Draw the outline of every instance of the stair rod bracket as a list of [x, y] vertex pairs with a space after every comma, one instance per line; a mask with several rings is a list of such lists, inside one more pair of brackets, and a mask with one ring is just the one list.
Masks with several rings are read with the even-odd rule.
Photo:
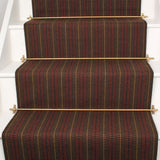
[[12, 110], [14, 114], [15, 113], [18, 111], [63, 111], [78, 112], [151, 112], [153, 114], [159, 110], [157, 109], [155, 109], [153, 105], [152, 108], [153, 109], [53, 109], [49, 108], [51, 109], [45, 108], [17, 108], [15, 104], [13, 107], [14, 108], [10, 108], [11, 112]]
[[38, 20], [45, 19], [95, 19], [99, 18], [97, 19], [104, 18], [140, 18], [144, 19], [149, 17], [147, 16], [145, 16], [143, 12], [141, 16], [73, 16], [59, 17], [32, 17], [31, 15], [27, 18], [29, 21], [33, 19], [40, 19]]
[[29, 21], [33, 19], [33, 17], [31, 15], [28, 17], [27, 18]]
[[13, 111], [14, 115], [17, 111], [17, 108], [15, 104], [12, 109], [11, 107], [10, 110]]
[[[155, 108], [155, 107], [156, 106], [152, 105], [152, 110], [154, 110], [150, 113], [155, 114], [155, 110], [154, 112]], [[157, 111], [158, 111], [158, 110], [157, 109]]]
[[25, 56], [23, 55], [21, 59], [20, 59], [23, 64], [26, 60]]

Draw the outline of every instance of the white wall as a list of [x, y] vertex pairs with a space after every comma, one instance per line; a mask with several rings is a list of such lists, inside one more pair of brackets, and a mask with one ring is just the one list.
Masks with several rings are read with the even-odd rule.
[[5, 11], [7, 4], [8, 0], [0, 0], [0, 29], [1, 31], [1, 26], [2, 24]]

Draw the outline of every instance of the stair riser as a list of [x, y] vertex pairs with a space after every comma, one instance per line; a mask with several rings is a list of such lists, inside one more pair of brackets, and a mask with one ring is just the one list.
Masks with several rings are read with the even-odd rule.
[[[0, 107], [1, 105], [0, 109], [1, 111], [8, 112], [9, 110], [13, 105], [13, 104], [17, 104], [16, 90], [15, 81], [14, 74], [12, 78], [1, 78], [0, 79], [0, 90], [1, 96]], [[153, 90], [151, 104], [153, 104], [157, 107], [156, 108], [160, 109], [159, 94], [160, 96], [160, 78], [156, 77], [158, 78], [155, 77], [153, 81]], [[9, 75], [8, 75], [9, 77], [11, 76]], [[5, 73], [4, 76], [5, 77]], [[9, 98], [9, 102], [8, 100]]]
[[[7, 58], [6, 60], [7, 60], [9, 56], [11, 60], [14, 61], [20, 61], [20, 57], [21, 59], [22, 55], [25, 55], [26, 57], [25, 39], [24, 36], [24, 31], [22, 26], [21, 29], [12, 28], [9, 30], [7, 35], [8, 39], [6, 41], [7, 45], [5, 50], [4, 48], [4, 52]], [[156, 61], [160, 59], [159, 49], [160, 51], [160, 44], [159, 46], [160, 38], [160, 29], [158, 28], [150, 28], [149, 26], [147, 33], [147, 48], [146, 53], [149, 54], [150, 57], [154, 57]], [[153, 40], [154, 38], [154, 42]]]
[[[21, 21], [26, 21], [26, 18], [31, 14], [32, 16], [32, 4], [31, 0], [15, 0], [14, 2], [15, 4], [13, 8], [15, 9], [13, 10], [11, 19], [12, 25], [14, 22]], [[141, 13], [145, 13], [145, 15], [148, 15], [150, 19], [158, 20], [159, 19], [159, 15], [157, 14], [159, 9], [159, 5], [157, 0], [142, 0]], [[73, 1], [72, 1], [73, 3], [75, 2]]]
[[[150, 103], [152, 87], [152, 72], [150, 68], [145, 61], [136, 62], [118, 61], [60, 61], [42, 61], [40, 62], [34, 61], [24, 63], [16, 72], [16, 77], [19, 107], [27, 107], [35, 108], [39, 107], [44, 108], [85, 108], [105, 108], [150, 108]], [[140, 73], [143, 71], [143, 74]]]
[[[2, 143], [2, 140], [0, 138], [0, 156], [1, 160], [5, 160], [4, 155]], [[160, 149], [158, 149], [158, 151], [157, 160], [159, 160], [160, 158]], [[158, 141], [158, 146], [160, 146], [160, 141]]]
[[[4, 156], [4, 152], [2, 143], [2, 139], [0, 139], [0, 158], [1, 160], [5, 160]], [[160, 158], [160, 149], [158, 147], [158, 151], [157, 160], [159, 160]], [[158, 141], [158, 146], [160, 146], [160, 141]]]
[[[0, 110], [5, 112], [9, 112], [9, 108], [10, 108], [14, 105], [12, 104], [17, 104], [16, 89], [15, 83], [15, 79], [14, 77], [12, 78], [0, 78], [0, 89], [1, 97], [0, 106]], [[154, 78], [153, 83], [153, 90], [151, 104], [153, 104], [157, 107], [156, 108], [160, 109], [160, 103], [159, 99], [160, 91], [160, 78]], [[7, 86], [7, 90], [6, 88]], [[8, 100], [9, 98], [9, 102]]]
[[97, 15], [138, 15], [140, 14], [141, 4], [140, 6], [141, 0], [134, 0], [130, 1], [126, 0], [121, 1], [121, 0], [112, 1], [108, 0], [103, 1], [95, 0], [84, 0], [86, 1], [80, 0], [73, 0], [75, 1], [69, 0], [58, 0], [60, 1], [55, 0], [49, 1], [51, 0], [47, 0], [44, 2], [40, 0], [33, 0], [33, 12], [34, 16], [38, 16], [42, 17], [47, 16], [81, 16], [86, 15], [88, 16]]
[[56, 20], [52, 21], [42, 20], [32, 20], [25, 24], [25, 33], [27, 53], [28, 58], [33, 57], [41, 58], [48, 57], [144, 57], [146, 52], [146, 22], [140, 19], [119, 19], [121, 20], [116, 19], [104, 20], [98, 19], [90, 20], [92, 19], [82, 20]]

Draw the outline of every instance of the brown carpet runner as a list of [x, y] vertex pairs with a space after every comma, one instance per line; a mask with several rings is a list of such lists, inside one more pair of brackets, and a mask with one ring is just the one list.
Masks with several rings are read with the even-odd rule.
[[[70, 112], [26, 111], [18, 111], [14, 117], [7, 126], [3, 133], [3, 143], [6, 160], [109, 160], [156, 160], [157, 152], [158, 135], [150, 112]], [[151, 100], [153, 77], [153, 71], [145, 60], [61, 60], [53, 61], [26, 61], [16, 72], [16, 81], [18, 104], [18, 108], [92, 108], [149, 109], [151, 105]], [[146, 53], [146, 22], [140, 18], [121, 18], [117, 19], [83, 19], [31, 20], [25, 24], [25, 33], [27, 54], [27, 58], [66, 57], [145, 57]], [[32, 0], [33, 4], [33, 12], [34, 16], [52, 16], [115, 15], [140, 15], [141, 0]]]
[[123, 19], [89, 19], [53, 20], [34, 20], [30, 21], [25, 24], [25, 32], [27, 51], [27, 56], [30, 57], [92, 57], [144, 57], [146, 53], [146, 22], [140, 18], [128, 19], [121, 18]]
[[157, 146], [157, 133], [150, 113], [146, 112], [122, 112], [117, 113], [113, 112], [49, 112], [43, 112], [26, 111], [22, 112], [18, 112], [16, 115], [6, 128], [3, 134], [3, 140], [6, 157], [6, 159], [19, 160], [83, 160], [156, 160]]
[[48, 16], [46, 17], [53, 16], [93, 16], [97, 15], [101, 16], [106, 15], [116, 15], [114, 16], [121, 15], [140, 15], [141, 5], [141, 0], [32, 0], [33, 8], [33, 15], [37, 17], [41, 17]]
[[18, 101], [19, 107], [44, 108], [146, 108], [150, 108], [151, 95], [153, 76], [152, 70], [148, 64], [145, 60], [101, 60], [96, 60], [76, 61], [70, 60], [72, 61], [28, 61], [19, 68], [16, 73], [17, 90], [18, 96]]

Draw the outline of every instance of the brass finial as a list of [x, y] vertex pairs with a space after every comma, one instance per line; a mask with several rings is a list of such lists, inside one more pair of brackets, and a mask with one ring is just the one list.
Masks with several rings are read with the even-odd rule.
[[17, 109], [15, 104], [12, 109], [11, 107], [10, 110], [13, 111], [13, 113], [16, 113]]
[[148, 63], [150, 60], [154, 60], [154, 57], [149, 57], [148, 53], [146, 56], [146, 59]]
[[149, 17], [147, 16], [145, 16], [143, 12], [141, 16], [143, 20], [144, 19]]
[[21, 59], [21, 62], [24, 63], [26, 59], [24, 55], [23, 55]]
[[32, 16], [31, 15], [26, 19], [31, 20], [32, 20]]
[[149, 55], [148, 54], [146, 55], [147, 61], [148, 63], [150, 59], [149, 60]]
[[[155, 108], [155, 106], [153, 104], [152, 107], [153, 111]], [[153, 114], [155, 114], [155, 111], [150, 112]]]

